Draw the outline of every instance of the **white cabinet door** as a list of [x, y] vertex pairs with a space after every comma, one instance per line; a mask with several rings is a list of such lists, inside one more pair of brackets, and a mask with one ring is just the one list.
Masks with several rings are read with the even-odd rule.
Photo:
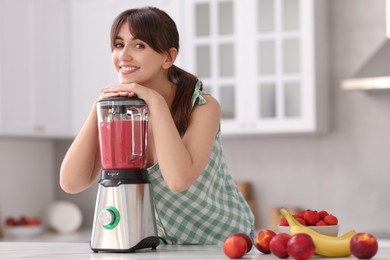
[[91, 110], [93, 102], [97, 99], [100, 94], [100, 88], [112, 85], [119, 84], [111, 62], [110, 31], [111, 25], [114, 19], [118, 14], [127, 9], [148, 6], [154, 6], [163, 9], [175, 19], [178, 13], [177, 0], [107, 0], [103, 1], [99, 0], [73, 0], [71, 3], [71, 24], [72, 40], [71, 44], [72, 62], [72, 101], [74, 102], [72, 106], [73, 123], [72, 132], [74, 136], [77, 133]]
[[[0, 1], [0, 57], [2, 57], [3, 49], [3, 44], [4, 38], [3, 34], [5, 23], [4, 16], [5, 18], [4, 12], [5, 6], [3, 1]], [[3, 82], [3, 63], [0, 58], [0, 101], [1, 103], [2, 102], [4, 94], [3, 93], [3, 89], [5, 88]], [[3, 133], [4, 129], [3, 109], [0, 103], [0, 135]]]
[[70, 129], [68, 106], [69, 98], [68, 91], [69, 87], [68, 54], [68, 12], [67, 3], [63, 0], [1, 0], [1, 44], [0, 48], [1, 54], [0, 80], [1, 116], [2, 121], [1, 134], [13, 135], [55, 137], [68, 135]]
[[[226, 135], [247, 134], [314, 132], [319, 131], [317, 93], [325, 82], [323, 77], [319, 80], [320, 74], [327, 72], [317, 68], [318, 62], [324, 63], [326, 61], [317, 59], [315, 52], [320, 48], [315, 38], [322, 32], [313, 30], [317, 24], [323, 22], [325, 8], [319, 8], [324, 2], [319, 0], [249, 0], [245, 1], [235, 0], [186, 0], [185, 5], [186, 26], [185, 36], [186, 54], [185, 67], [200, 77], [206, 89], [219, 100], [222, 108], [222, 133]], [[327, 52], [322, 47], [321, 52]]]

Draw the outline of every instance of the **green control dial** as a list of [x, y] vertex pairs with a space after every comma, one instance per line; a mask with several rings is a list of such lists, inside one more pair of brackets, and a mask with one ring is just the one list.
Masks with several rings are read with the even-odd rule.
[[114, 229], [118, 224], [120, 220], [120, 214], [118, 210], [113, 206], [108, 206], [104, 208], [103, 208], [100, 213], [98, 218], [99, 220], [99, 222], [104, 228], [109, 229]]

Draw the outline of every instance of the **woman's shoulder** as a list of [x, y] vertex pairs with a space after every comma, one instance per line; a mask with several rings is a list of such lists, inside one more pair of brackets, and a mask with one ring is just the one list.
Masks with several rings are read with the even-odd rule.
[[214, 107], [218, 108], [219, 107], [219, 103], [213, 96], [206, 92], [202, 89], [202, 82], [199, 80], [197, 80], [194, 91], [192, 97], [192, 106], [202, 106], [206, 104], [208, 104], [207, 108], [208, 107]]
[[208, 95], [202, 94], [203, 97], [205, 102], [202, 104], [195, 105], [195, 106], [192, 113], [192, 118], [194, 119], [196, 118], [203, 122], [208, 122], [209, 126], [215, 124], [210, 122], [215, 122], [216, 129], [217, 128], [218, 128], [221, 115], [221, 110], [219, 102], [212, 96]]
[[220, 105], [217, 99], [212, 96], [208, 94], [202, 94], [203, 99], [204, 98], [206, 106], [207, 104], [208, 106], [209, 107], [210, 107], [220, 110]]
[[208, 110], [212, 109], [213, 110], [217, 110], [217, 111], [221, 109], [221, 107], [217, 99], [210, 95], [205, 93], [201, 93], [200, 96], [203, 102], [198, 102], [195, 107], [196, 108], [201, 108], [203, 111], [203, 109]]

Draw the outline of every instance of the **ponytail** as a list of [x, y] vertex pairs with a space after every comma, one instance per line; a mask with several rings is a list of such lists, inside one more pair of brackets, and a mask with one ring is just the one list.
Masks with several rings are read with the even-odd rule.
[[192, 97], [195, 87], [197, 80], [195, 76], [180, 68], [174, 65], [168, 70], [168, 78], [172, 83], [176, 85], [176, 93], [173, 102], [171, 106], [171, 113], [174, 120], [176, 126], [181, 136], [183, 136], [188, 127], [192, 110]]

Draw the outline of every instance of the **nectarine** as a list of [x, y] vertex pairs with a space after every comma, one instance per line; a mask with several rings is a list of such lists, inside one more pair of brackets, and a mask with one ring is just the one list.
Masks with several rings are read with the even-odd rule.
[[287, 244], [290, 239], [291, 239], [291, 235], [290, 235], [286, 233], [279, 233], [272, 238], [270, 242], [270, 249], [272, 253], [276, 256], [280, 258], [288, 258], [289, 256], [289, 254], [287, 252]]
[[303, 260], [310, 259], [310, 258], [315, 252], [315, 245], [313, 240], [311, 236], [307, 234], [303, 233], [299, 233], [294, 235], [293, 235], [287, 244], [287, 251], [288, 255], [297, 260]]
[[261, 229], [257, 234], [254, 239], [253, 245], [261, 252], [265, 254], [269, 254], [271, 253], [269, 245], [270, 241], [276, 234], [274, 231], [266, 229]]
[[247, 243], [244, 237], [233, 235], [227, 238], [224, 243], [223, 247], [225, 255], [229, 257], [229, 258], [236, 259], [241, 258], [246, 254], [247, 250]]
[[357, 234], [353, 236], [350, 242], [350, 246], [351, 252], [354, 256], [360, 259], [369, 259], [371, 258], [377, 253], [378, 249], [378, 243], [376, 237], [369, 233], [357, 233]]

